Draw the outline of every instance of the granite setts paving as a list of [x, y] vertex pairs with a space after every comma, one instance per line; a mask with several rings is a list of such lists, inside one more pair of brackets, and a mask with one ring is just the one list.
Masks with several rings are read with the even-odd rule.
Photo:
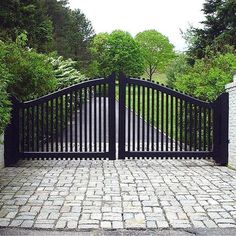
[[0, 226], [30, 228], [57, 229], [133, 229], [172, 228], [211, 228], [236, 227], [236, 172], [226, 167], [214, 166], [211, 162], [202, 160], [119, 160], [113, 161], [99, 160], [26, 160], [19, 162], [18, 166], [5, 168], [0, 171]]

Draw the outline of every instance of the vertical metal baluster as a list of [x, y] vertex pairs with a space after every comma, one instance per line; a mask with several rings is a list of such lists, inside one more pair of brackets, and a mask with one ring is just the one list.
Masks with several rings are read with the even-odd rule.
[[142, 107], [143, 105], [142, 110], [142, 151], [145, 151], [145, 88], [146, 87], [142, 86]]
[[60, 150], [62, 153], [63, 151], [63, 96], [61, 96], [60, 99], [60, 147], [61, 145]]
[[209, 108], [208, 111], [208, 151], [211, 151], [212, 147], [211, 140], [211, 108]]
[[96, 92], [97, 90], [96, 86], [94, 86], [94, 140], [95, 150], [97, 153], [97, 96]]
[[179, 150], [178, 145], [178, 99], [179, 98], [175, 97], [175, 127], [176, 125], [175, 130], [175, 151], [178, 151]]
[[59, 107], [58, 100], [58, 96], [56, 99], [56, 152], [60, 151], [59, 150], [59, 146], [58, 139], [59, 132], [57, 131], [59, 131], [58, 126], [59, 124], [58, 119], [59, 121], [58, 116], [58, 105]]
[[35, 137], [34, 128], [35, 124], [34, 126], [35, 121], [34, 116], [35, 116], [34, 111], [34, 106], [32, 106], [32, 115], [31, 119], [32, 117], [31, 123], [32, 121], [32, 125], [31, 129], [32, 127], [32, 132], [31, 136], [32, 140], [32, 151], [35, 151]]
[[88, 87], [84, 88], [84, 145], [85, 149], [84, 149], [86, 153], [88, 150], [88, 126], [87, 111], [87, 93]]
[[89, 87], [89, 151], [92, 152], [92, 87]]
[[140, 151], [140, 138], [141, 140], [140, 133], [140, 85], [138, 85], [138, 109], [137, 113], [138, 115], [137, 120], [138, 124], [137, 122], [138, 127], [136, 128], [138, 128], [137, 131], [137, 146], [138, 144], [137, 150]]
[[[54, 121], [53, 116], [54, 112], [53, 108], [54, 102], [53, 104], [53, 100], [52, 98], [50, 105], [51, 106], [50, 109], [50, 121], [51, 125], [50, 123], [51, 127], [50, 125], [51, 140], [51, 150], [49, 151], [53, 152], [54, 150], [54, 128], [53, 123]], [[37, 114], [38, 112], [38, 106], [37, 108]]]
[[194, 105], [194, 151], [198, 150], [197, 149], [197, 105]]
[[130, 151], [131, 147], [130, 147], [131, 145], [131, 141], [130, 143], [131, 139], [131, 85], [132, 84], [128, 83], [128, 151]]
[[42, 103], [41, 106], [41, 151], [44, 152], [44, 103]]
[[103, 122], [104, 120], [103, 125], [104, 123], [103, 128], [103, 133], [104, 137], [103, 144], [103, 151], [106, 152], [107, 150], [106, 145], [107, 147], [106, 137], [106, 133], [107, 129], [106, 127], [107, 123], [106, 114], [107, 105], [105, 104], [107, 104], [106, 99], [107, 101], [106, 96], [106, 84], [104, 84], [103, 87], [103, 107], [104, 111], [103, 116]]
[[156, 94], [156, 151], [159, 151], [159, 110], [160, 109], [159, 102], [159, 92], [157, 89]]
[[168, 127], [169, 129], [169, 124], [168, 120], [169, 116], [168, 118], [169, 112], [169, 101], [168, 97], [169, 97], [167, 93], [166, 95], [166, 113], [165, 111], [166, 115], [166, 118], [165, 116], [166, 120], [166, 151], [168, 151], [169, 138], [168, 140], [169, 135], [168, 134], [169, 132]]
[[29, 132], [30, 126], [29, 128], [30, 123], [29, 110], [31, 108], [27, 107], [27, 126], [26, 124], [27, 132], [27, 151], [30, 151], [30, 136]]
[[76, 89], [75, 94], [75, 152], [78, 152], [78, 92]]
[[68, 151], [68, 96], [66, 93], [65, 98], [65, 147], [67, 153]]
[[135, 108], [136, 103], [135, 105], [136, 94], [135, 96], [136, 88], [134, 83], [132, 87], [133, 91], [133, 96], [132, 98], [133, 102], [132, 100], [133, 106], [133, 139], [132, 146], [133, 144], [132, 149], [134, 152], [135, 150], [135, 146], [136, 142], [135, 135], [136, 134], [135, 129], [136, 129], [135, 124], [135, 116], [136, 116], [135, 112], [136, 106]]
[[[22, 152], [26, 151], [25, 150], [25, 108], [22, 108]], [[39, 137], [38, 136], [38, 131], [37, 134], [37, 141]], [[38, 122], [38, 116], [37, 118], [37, 124]], [[38, 149], [37, 150], [38, 152]]]
[[203, 141], [204, 151], [206, 151], [206, 138], [207, 140], [206, 135], [206, 127], [207, 129], [206, 124], [207, 123], [206, 116], [206, 109], [204, 106], [203, 110], [204, 108], [204, 119], [203, 123], [204, 123], [203, 129], [204, 129], [203, 133], [204, 139]]
[[165, 93], [161, 92], [161, 151], [165, 150], [164, 149], [164, 94]]
[[170, 150], [173, 151], [173, 117], [174, 119], [173, 115], [174, 117], [173, 110], [173, 96], [170, 97], [171, 99], [170, 103], [171, 101], [170, 107], [171, 105], [170, 109], [171, 107], [170, 116], [170, 130], [171, 144]]
[[193, 129], [192, 131], [193, 118], [192, 111], [193, 113], [192, 109], [192, 105], [193, 107], [192, 103], [188, 104], [190, 105], [190, 124], [189, 137], [190, 139], [189, 144], [190, 148], [189, 148], [191, 152], [192, 150], [192, 143]]
[[73, 94], [71, 91], [70, 96], [70, 150], [72, 153], [73, 149]]
[[201, 134], [202, 122], [201, 118], [202, 114], [201, 108], [199, 105], [199, 151], [203, 150], [202, 149], [202, 139]]
[[183, 101], [184, 100], [180, 99], [180, 151], [184, 150], [183, 149]]
[[151, 99], [152, 97], [151, 114], [152, 120], [151, 124], [152, 122], [151, 129], [151, 150], [154, 151], [154, 90], [152, 87], [151, 91], [152, 91]]
[[79, 135], [80, 139], [79, 137], [80, 145], [80, 152], [84, 151], [83, 150], [83, 131], [82, 116], [82, 112], [83, 112], [82, 108], [83, 104], [82, 97], [82, 89], [80, 89], [79, 92]]
[[47, 100], [46, 105], [46, 150], [48, 153], [49, 149], [49, 115], [48, 108], [49, 110], [48, 102]]
[[150, 88], [147, 88], [147, 151], [150, 151]]
[[101, 86], [99, 83], [99, 152], [101, 152], [101, 147], [102, 139], [101, 134], [102, 136], [102, 131], [101, 127], [102, 125], [101, 112], [102, 114], [101, 109], [101, 94], [102, 96], [101, 91]]
[[188, 123], [187, 112], [188, 112], [187, 107], [188, 109], [188, 104], [185, 100], [184, 105], [184, 110], [185, 114], [183, 115], [185, 115], [184, 122], [184, 150], [187, 151], [187, 137], [188, 139], [187, 130], [188, 126], [187, 128]]

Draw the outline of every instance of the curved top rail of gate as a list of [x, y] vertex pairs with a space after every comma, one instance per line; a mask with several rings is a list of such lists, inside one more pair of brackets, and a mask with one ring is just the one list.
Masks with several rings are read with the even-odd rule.
[[127, 77], [122, 74], [119, 78], [120, 90], [120, 100], [119, 98], [120, 108], [119, 115], [121, 115], [119, 126], [119, 134], [120, 152], [119, 156], [123, 157], [137, 157], [141, 156], [166, 157], [213, 157], [213, 125], [214, 103], [203, 101], [199, 99], [154, 82], [138, 78]]
[[139, 85], [144, 87], [151, 88], [157, 90], [158, 90], [171, 96], [178, 97], [176, 98], [182, 99], [188, 102], [190, 102], [199, 106], [201, 106], [207, 108], [212, 108], [213, 104], [213, 103], [201, 100], [195, 97], [192, 97], [192, 96], [178, 91], [164, 85], [161, 85], [152, 81], [149, 81], [144, 79], [138, 78], [128, 77], [127, 80], [126, 80], [128, 84], [132, 84]]
[[96, 78], [88, 80], [81, 81], [80, 83], [76, 84], [66, 88], [56, 91], [46, 95], [32, 100], [26, 101], [22, 103], [23, 107], [26, 108], [30, 106], [40, 105], [40, 104], [51, 100], [78, 90], [89, 87], [100, 85], [104, 84], [109, 82], [109, 79], [110, 77], [106, 78]]

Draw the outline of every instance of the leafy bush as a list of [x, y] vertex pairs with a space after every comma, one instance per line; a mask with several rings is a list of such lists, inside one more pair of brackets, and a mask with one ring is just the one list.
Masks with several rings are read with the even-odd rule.
[[8, 99], [8, 95], [6, 91], [7, 84], [7, 80], [10, 78], [10, 74], [9, 74], [7, 69], [4, 64], [0, 64], [0, 102], [0, 135], [2, 134], [5, 128], [9, 121], [10, 117], [10, 112], [11, 108], [10, 107], [10, 103]]
[[22, 47], [17, 43], [6, 43], [0, 42], [0, 63], [5, 65], [8, 70], [10, 75], [7, 82], [7, 91], [16, 97], [21, 100], [27, 100], [38, 97], [47, 93], [55, 89], [57, 85], [57, 82], [55, 78], [53, 69], [51, 64], [46, 63], [47, 56], [36, 52], [33, 50], [26, 49]]
[[210, 54], [206, 57], [202, 59], [196, 59], [194, 66], [189, 68], [185, 73], [177, 74], [176, 78], [175, 87], [186, 92], [194, 95], [204, 100], [208, 100], [212, 101], [216, 99], [224, 90], [225, 85], [231, 81], [232, 77], [236, 70], [236, 54], [231, 52], [223, 54], [218, 53], [214, 54]]
[[172, 62], [168, 67], [166, 73], [167, 79], [167, 83], [170, 87], [174, 87], [175, 85], [176, 80], [179, 75], [182, 75], [186, 73], [191, 67], [188, 62], [187, 59], [188, 59], [186, 55], [184, 54], [179, 54]]
[[49, 61], [53, 67], [54, 73], [57, 80], [57, 88], [60, 89], [76, 84], [80, 82], [84, 79], [85, 79], [85, 76], [83, 75], [77, 70], [74, 67], [76, 63], [76, 62], [71, 59], [68, 59], [64, 60], [62, 56], [57, 57], [59, 58], [52, 58], [54, 57], [49, 58]]

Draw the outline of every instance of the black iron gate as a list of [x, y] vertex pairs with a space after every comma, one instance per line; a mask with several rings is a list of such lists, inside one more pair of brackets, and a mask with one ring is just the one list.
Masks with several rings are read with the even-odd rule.
[[[111, 76], [107, 78], [101, 78], [84, 81], [79, 84], [73, 86], [56, 92], [34, 100], [21, 103], [14, 101], [12, 121], [6, 132], [6, 162], [10, 164], [15, 162], [19, 158], [43, 158], [47, 159], [52, 158], [104, 158], [115, 159], [115, 134], [114, 130], [115, 124], [115, 76]], [[14, 138], [16, 144], [13, 152], [11, 144]]]
[[122, 159], [129, 157], [186, 158], [212, 158], [219, 164], [227, 165], [228, 153], [228, 94], [224, 93], [213, 103], [205, 102], [156, 83], [138, 78], [128, 78], [122, 75], [117, 78], [113, 75], [107, 78], [92, 79], [34, 100], [21, 103], [12, 98], [13, 109], [11, 122], [5, 133], [5, 160], [7, 165], [13, 164], [20, 158], [97, 158]]
[[119, 77], [119, 158], [123, 159], [126, 157], [146, 157], [171, 158], [176, 158], [180, 159], [185, 158], [203, 158], [208, 159], [212, 158], [219, 164], [226, 165], [228, 161], [228, 94], [224, 93], [213, 103], [206, 102], [159, 84], [149, 81], [137, 78], [126, 78], [124, 75]]

